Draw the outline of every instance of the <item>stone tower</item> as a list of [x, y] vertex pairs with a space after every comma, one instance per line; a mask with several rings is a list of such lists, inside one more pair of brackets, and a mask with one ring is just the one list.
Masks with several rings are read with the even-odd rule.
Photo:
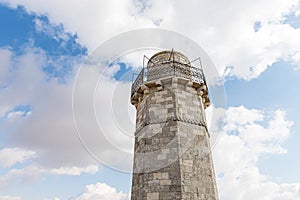
[[210, 105], [207, 86], [202, 69], [193, 67], [187, 57], [180, 53], [172, 51], [160, 51], [150, 58], [147, 65], [147, 69], [143, 68], [132, 85], [131, 98], [131, 103], [135, 106], [137, 111], [136, 118], [136, 124], [134, 154], [134, 163], [131, 198], [133, 200], [217, 200], [218, 198], [212, 158], [209, 143], [209, 134], [207, 129], [204, 109]]

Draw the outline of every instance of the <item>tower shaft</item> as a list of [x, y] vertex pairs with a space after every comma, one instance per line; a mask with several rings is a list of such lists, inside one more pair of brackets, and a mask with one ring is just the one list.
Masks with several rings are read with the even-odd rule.
[[[209, 104], [208, 93], [205, 80], [202, 83], [193, 81], [191, 70], [187, 69], [184, 76], [179, 74], [183, 71], [176, 71], [174, 64], [174, 60], [181, 61], [176, 63], [180, 67], [192, 67], [181, 62], [189, 60], [180, 53], [168, 52], [160, 52], [152, 57], [153, 60], [160, 60], [150, 67], [148, 62], [148, 66], [147, 82], [140, 84], [134, 91], [131, 98], [131, 102], [137, 108], [134, 154], [134, 165], [131, 200], [175, 200], [173, 199], [183, 200], [218, 199], [212, 158], [209, 143], [209, 134], [207, 130], [205, 115], [204, 110]], [[153, 67], [157, 67], [164, 70], [165, 74], [158, 73]], [[173, 62], [169, 62], [169, 59], [173, 55]]]

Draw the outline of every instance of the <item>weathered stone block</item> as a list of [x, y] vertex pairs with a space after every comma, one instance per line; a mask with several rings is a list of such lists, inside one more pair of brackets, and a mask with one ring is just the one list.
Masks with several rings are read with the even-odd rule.
[[159, 193], [147, 193], [147, 200], [159, 200]]

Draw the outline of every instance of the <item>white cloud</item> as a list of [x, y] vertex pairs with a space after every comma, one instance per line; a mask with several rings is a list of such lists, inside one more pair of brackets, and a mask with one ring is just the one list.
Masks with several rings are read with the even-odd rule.
[[0, 200], [21, 200], [21, 197], [11, 196], [0, 196]]
[[24, 117], [29, 117], [31, 114], [30, 110], [29, 112], [21, 111], [11, 111], [13, 112], [9, 112], [6, 117], [7, 119], [12, 120], [13, 120]]
[[268, 175], [261, 174], [257, 165], [258, 161], [262, 155], [269, 155], [287, 153], [286, 149], [282, 147], [283, 142], [288, 138], [293, 123], [287, 120], [283, 111], [277, 110], [272, 113], [268, 113], [254, 109], [250, 110], [242, 106], [238, 107], [231, 107], [226, 112], [224, 131], [220, 140], [213, 151], [214, 155], [220, 199], [241, 199], [245, 200], [250, 199], [296, 199], [300, 198], [300, 183], [291, 184], [287, 184], [275, 182]]
[[12, 166], [17, 163], [22, 163], [27, 160], [32, 158], [35, 154], [35, 152], [21, 149], [17, 148], [5, 148], [0, 150], [0, 167], [4, 167], [4, 168]]
[[21, 111], [16, 111], [14, 112], [9, 112], [7, 116], [8, 119], [13, 119], [17, 118], [22, 117], [22, 115], [25, 113]]
[[91, 165], [80, 167], [71, 167], [51, 168], [47, 168], [38, 164], [35, 164], [35, 163], [28, 166], [18, 169], [12, 169], [10, 170], [5, 174], [0, 177], [0, 188], [9, 186], [10, 185], [17, 182], [27, 183], [28, 182], [40, 181], [43, 176], [51, 174], [52, 175], [61, 175], [78, 176], [82, 174], [93, 174], [97, 173], [100, 169], [98, 165]]
[[[279, 60], [292, 61], [298, 65], [299, 63], [296, 55], [299, 53], [300, 30], [282, 23], [286, 15], [292, 12], [298, 13], [297, 8], [299, 4], [298, 0], [285, 1], [275, 0], [271, 3], [267, 0], [248, 0], [244, 1], [232, 0], [224, 2], [216, 1], [191, 1], [187, 2], [183, 0], [170, 1], [170, 0], [155, 1], [151, 0], [144, 1], [134, 0], [125, 0], [121, 2], [116, 0], [110, 1], [90, 1], [85, 4], [78, 0], [70, 2], [68, 1], [53, 1], [45, 3], [42, 1], [1, 0], [12, 6], [23, 5], [28, 11], [47, 15], [54, 24], [62, 23], [67, 31], [78, 34], [79, 42], [84, 45], [90, 50], [100, 43], [121, 32], [138, 28], [153, 27], [161, 27], [177, 31], [187, 35], [203, 46], [215, 62], [219, 72], [223, 75], [236, 76], [240, 78], [249, 79], [256, 78], [271, 65]], [[260, 22], [261, 27], [256, 33], [253, 27], [256, 22]], [[226, 66], [235, 66], [230, 70], [225, 72]]]
[[[97, 162], [83, 147], [75, 128], [75, 124], [73, 120], [72, 105], [72, 95], [74, 72], [68, 77], [66, 77], [66, 83], [62, 84], [58, 82], [55, 78], [48, 79], [46, 74], [42, 71], [43, 67], [47, 61], [45, 54], [39, 50], [29, 49], [23, 54], [18, 56], [13, 55], [10, 62], [17, 67], [11, 72], [11, 79], [6, 90], [0, 91], [0, 106], [5, 114], [8, 112], [7, 117], [2, 121], [0, 128], [1, 132], [5, 134], [5, 145], [17, 147], [21, 146], [31, 152], [36, 152], [35, 156], [30, 160], [36, 164], [20, 170], [12, 170], [2, 178], [2, 185], [18, 179], [18, 176], [40, 177], [47, 173], [54, 174], [80, 175], [82, 173], [94, 173], [98, 171]], [[96, 96], [97, 108], [97, 114], [100, 119], [100, 129], [95, 121], [94, 112], [81, 116], [87, 129], [85, 132], [80, 132], [81, 136], [92, 136], [88, 139], [95, 142], [96, 153], [105, 158], [108, 163], [112, 162], [118, 165], [125, 165], [128, 170], [132, 165], [131, 158], [125, 158], [121, 155], [117, 153], [120, 149], [127, 152], [128, 155], [132, 156], [132, 144], [133, 138], [123, 133], [133, 132], [134, 124], [130, 116], [134, 115], [134, 109], [131, 107], [130, 114], [127, 108], [130, 107], [128, 94], [130, 87], [130, 83], [124, 83], [116, 82], [104, 77], [100, 83]], [[94, 93], [84, 90], [80, 95], [81, 108], [84, 111], [87, 106], [94, 105], [89, 103], [93, 98]], [[31, 117], [19, 117], [24, 115], [24, 111], [17, 111], [9, 112], [19, 105], [30, 105], [31, 111], [27, 113]], [[35, 176], [31, 176], [32, 168], [39, 168], [38, 172]], [[101, 77], [96, 67], [92, 68], [97, 70], [92, 72], [94, 76]], [[105, 136], [108, 136], [113, 145], [109, 147]], [[113, 110], [110, 105], [113, 100], [117, 110]], [[91, 77], [87, 76], [85, 80], [88, 85]], [[96, 139], [91, 135], [88, 133], [96, 133]], [[79, 68], [74, 65], [74, 71]], [[86, 168], [87, 164], [91, 167]], [[125, 128], [125, 132], [121, 131]]]
[[[11, 63], [9, 67], [14, 66], [14, 70], [10, 71], [10, 78], [7, 84], [7, 88], [0, 91], [0, 106], [3, 116], [7, 113], [6, 118], [2, 118], [0, 129], [5, 139], [3, 146], [5, 148], [0, 151], [0, 166], [5, 167], [13, 167], [14, 164], [29, 161], [27, 166], [22, 165], [18, 168], [12, 168], [0, 177], [0, 187], [10, 186], [19, 181], [23, 182], [39, 180], [47, 174], [80, 176], [83, 173], [93, 174], [99, 171], [99, 165], [86, 151], [82, 146], [75, 130], [72, 113], [72, 79], [66, 76], [66, 84], [59, 83], [55, 78], [47, 79], [47, 75], [42, 71], [48, 59], [42, 51], [37, 49], [27, 48], [24, 54], [18, 55], [11, 54], [9, 61]], [[26, 113], [26, 117], [22, 117], [25, 113], [22, 111], [10, 111], [20, 105], [30, 105], [31, 111]], [[99, 146], [101, 146], [101, 141], [98, 142]], [[12, 146], [17, 148], [7, 148]], [[28, 113], [31, 117], [27, 117]]]
[[89, 164], [94, 164], [95, 162], [82, 147], [75, 131], [72, 113], [72, 107], [71, 103], [72, 97], [72, 79], [66, 78], [67, 84], [61, 84], [54, 78], [47, 81], [47, 76], [42, 70], [48, 60], [43, 51], [28, 48], [23, 55], [16, 56], [12, 56], [10, 61], [15, 67], [11, 74], [11, 78], [6, 89], [0, 92], [0, 107], [2, 112], [2, 116], [19, 105], [29, 105], [33, 108], [29, 113], [31, 117], [17, 117], [24, 114], [22, 111], [10, 112], [7, 116], [9, 120], [3, 121], [0, 128], [2, 133], [6, 134], [6, 145], [15, 147], [22, 146], [29, 150], [38, 151], [34, 160], [44, 166], [53, 168], [68, 166], [75, 166], [80, 167]]
[[296, 52], [293, 56], [292, 54], [292, 61], [296, 68], [296, 69], [300, 69], [300, 52]]
[[[295, 50], [299, 44], [292, 44], [291, 38], [299, 38], [299, 29], [295, 29], [287, 25], [281, 24], [282, 17], [299, 1], [291, 1], [287, 2], [277, 1], [272, 1], [271, 5], [269, 1], [242, 1], [233, 0], [231, 1], [222, 2], [210, 1], [209, 3], [202, 1], [194, 1], [190, 3], [183, 1], [177, 1], [169, 4], [175, 9], [167, 21], [163, 21], [162, 26], [177, 30], [187, 34], [201, 44], [206, 49], [213, 59], [221, 73], [225, 66], [233, 66], [232, 75], [247, 79], [255, 78], [269, 66], [280, 59], [284, 59], [299, 50]], [[262, 26], [258, 33], [254, 31], [253, 26], [256, 21], [261, 21]], [[160, 2], [151, 1], [159, 7]]]
[[230, 129], [234, 130], [238, 126], [243, 125], [252, 124], [258, 121], [262, 121], [264, 117], [263, 112], [264, 111], [253, 109], [251, 110], [247, 109], [243, 106], [238, 106], [240, 107], [230, 107], [226, 112], [226, 116], [227, 114], [226, 120], [227, 126], [230, 126]]
[[42, 73], [41, 69], [44, 64], [46, 59], [44, 54], [41, 51], [34, 49], [27, 50], [26, 53], [20, 56], [15, 56], [13, 52], [9, 49], [9, 55], [7, 63], [9, 63], [8, 69], [11, 69], [10, 73], [5, 75], [8, 80], [6, 82], [6, 88], [0, 91], [0, 116], [3, 117], [5, 116], [5, 113], [10, 111], [14, 108], [19, 105], [24, 105], [28, 104], [29, 100], [32, 96], [31, 96], [34, 91], [32, 89], [38, 86], [35, 86], [47, 77]]
[[[272, 113], [272, 118], [268, 119], [265, 114], [261, 111], [255, 109], [249, 110], [242, 106], [239, 107], [229, 108], [226, 112], [226, 119], [224, 129], [229, 134], [233, 131], [238, 132], [240, 137], [250, 146], [252, 151], [258, 151], [255, 153], [264, 153], [266, 150], [266, 153], [283, 153], [286, 151], [280, 147], [280, 143], [288, 138], [290, 131], [290, 129], [293, 124], [293, 122], [285, 120], [285, 111], [277, 110]], [[267, 125], [262, 124], [267, 121]]]
[[94, 174], [98, 172], [99, 170], [99, 166], [97, 165], [90, 165], [85, 168], [73, 167], [63, 167], [55, 169], [55, 168], [48, 171], [52, 174], [63, 175], [70, 175], [77, 176], [82, 174], [83, 173]]
[[[129, 102], [130, 83], [126, 82], [120, 82], [114, 81], [104, 76], [101, 76], [93, 71], [86, 70], [85, 74], [77, 81], [83, 84], [76, 86], [76, 93], [74, 99], [74, 114], [78, 131], [82, 141], [87, 149], [99, 160], [113, 168], [125, 171], [131, 170], [132, 164], [133, 151], [134, 115], [135, 109]], [[99, 76], [99, 82], [97, 82], [97, 77]], [[108, 75], [111, 73], [105, 73]]]
[[95, 184], [87, 185], [84, 192], [74, 199], [75, 200], [92, 200], [96, 199], [107, 200], [129, 200], [128, 195], [127, 195], [122, 192], [117, 192], [116, 189], [103, 183], [97, 183]]

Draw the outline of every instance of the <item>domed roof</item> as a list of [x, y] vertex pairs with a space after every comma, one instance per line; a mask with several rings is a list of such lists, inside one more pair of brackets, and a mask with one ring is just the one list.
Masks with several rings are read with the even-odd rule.
[[150, 66], [154, 64], [159, 64], [172, 61], [178, 62], [184, 64], [190, 64], [190, 62], [188, 58], [186, 56], [179, 52], [171, 50], [166, 50], [159, 52], [153, 55], [148, 62], [148, 67], [150, 64]]

